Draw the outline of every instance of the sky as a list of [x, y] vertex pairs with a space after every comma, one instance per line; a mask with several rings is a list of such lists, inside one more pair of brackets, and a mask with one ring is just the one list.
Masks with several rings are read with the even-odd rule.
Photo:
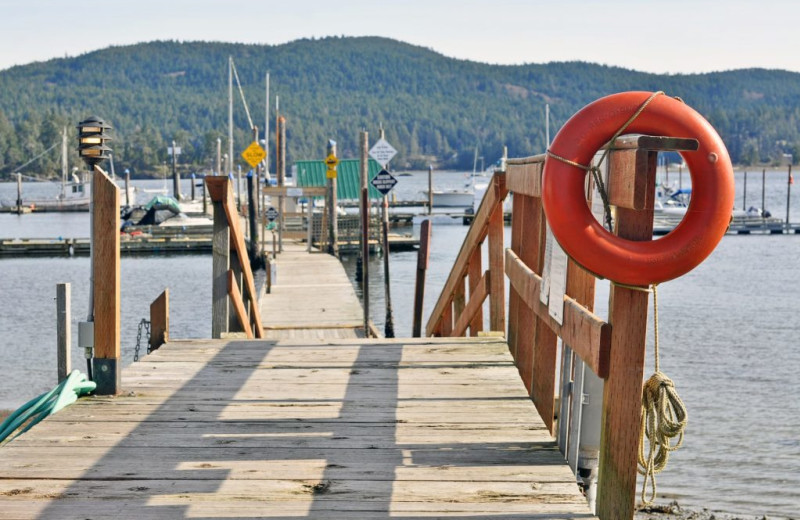
[[302, 38], [329, 36], [383, 36], [426, 47], [451, 57], [495, 64], [516, 64], [579, 60], [657, 73], [697, 73], [753, 67], [785, 69], [800, 72], [800, 2], [793, 0], [673, 0], [669, 2], [646, 0], [352, 0], [106, 0], [91, 2], [84, 0], [0, 0], [0, 69], [32, 62], [77, 55], [110, 46], [157, 40], [244, 42], [275, 45]]

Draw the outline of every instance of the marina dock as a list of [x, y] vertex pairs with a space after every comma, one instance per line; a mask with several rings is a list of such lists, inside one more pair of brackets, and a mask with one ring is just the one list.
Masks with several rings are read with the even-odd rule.
[[[649, 299], [648, 291], [623, 283], [611, 285], [607, 318], [594, 314], [595, 276], [564, 254], [561, 274], [543, 258], [548, 246], [542, 190], [545, 155], [511, 159], [493, 177], [424, 328], [424, 338], [379, 338], [338, 258], [310, 247], [299, 238], [279, 237], [276, 254], [261, 253], [267, 272], [264, 288], [256, 284], [251, 265], [255, 243], [248, 245], [228, 178], [206, 178], [213, 207], [211, 280], [212, 294], [210, 339], [182, 339], [169, 336], [169, 293], [165, 290], [150, 306], [150, 348], [145, 358], [123, 369], [119, 354], [120, 252], [118, 192], [104, 172], [96, 167], [93, 229], [94, 369], [95, 395], [78, 401], [0, 449], [0, 512], [15, 518], [379, 518], [444, 517], [633, 520], [637, 497], [637, 466]], [[661, 151], [697, 149], [695, 139], [636, 135], [620, 138], [610, 144], [608, 201], [617, 208], [615, 234], [631, 241], [650, 241], [653, 236], [656, 155]], [[503, 204], [512, 193], [511, 244], [505, 244]], [[727, 207], [715, 213], [720, 238], [725, 232]], [[417, 275], [427, 266], [427, 242], [417, 262]], [[585, 195], [582, 183], [577, 193], [583, 209]]]
[[266, 339], [173, 340], [123, 371], [121, 396], [84, 398], [3, 448], [0, 460], [0, 510], [14, 518], [148, 518], [227, 517], [382, 518], [394, 517], [547, 518], [593, 518], [573, 476], [528, 397], [504, 338], [367, 339], [361, 326], [362, 309], [341, 264], [333, 256], [305, 251], [304, 246], [288, 244], [278, 260], [278, 276], [270, 294], [261, 294], [261, 315]]

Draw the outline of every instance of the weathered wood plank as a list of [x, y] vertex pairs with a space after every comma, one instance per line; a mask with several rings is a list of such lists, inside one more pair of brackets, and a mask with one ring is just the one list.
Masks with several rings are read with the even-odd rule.
[[269, 186], [261, 188], [264, 195], [277, 197], [279, 196], [300, 197], [325, 197], [328, 188], [321, 186], [317, 187], [313, 186], [295, 187], [297, 186]]
[[[481, 248], [479, 244], [475, 249], [469, 262], [468, 271], [469, 293], [471, 298], [477, 292], [479, 284], [482, 278], [482, 263]], [[483, 313], [483, 308], [479, 307], [474, 314], [473, 318], [469, 325], [471, 337], [477, 337], [479, 332], [483, 331], [484, 322]]]
[[566, 343], [601, 377], [607, 377], [611, 344], [611, 326], [569, 296], [564, 296], [564, 305], [563, 326], [558, 324], [549, 314], [547, 306], [540, 303], [539, 296], [542, 281], [540, 277], [530, 269], [509, 249], [506, 253], [506, 272], [512, 286], [518, 290], [525, 304], [529, 308]]
[[[542, 260], [544, 253], [544, 238], [545, 234], [544, 217], [541, 199], [518, 194], [514, 194], [515, 202], [519, 197], [522, 214], [522, 237], [520, 245], [520, 259], [533, 270], [540, 272], [542, 268]], [[533, 389], [534, 345], [537, 327], [544, 326], [541, 321], [529, 306], [521, 303], [518, 310], [519, 320], [516, 361], [520, 376], [530, 395]], [[525, 298], [524, 294], [518, 286], [516, 290], [523, 302]]]
[[521, 386], [505, 343], [495, 338], [423, 338], [407, 340], [257, 341], [234, 340], [172, 341], [126, 370], [125, 382], [132, 390], [123, 396], [86, 398], [47, 420], [4, 449], [0, 462], [0, 510], [14, 518], [114, 517], [161, 518], [167, 516], [263, 516], [265, 511], [317, 518], [374, 518], [380, 516], [464, 517], [592, 518], [569, 470]]
[[475, 315], [482, 309], [483, 303], [490, 292], [490, 281], [489, 274], [487, 271], [481, 278], [476, 287], [470, 291], [470, 298], [468, 303], [461, 312], [453, 329], [453, 336], [463, 336], [470, 324], [475, 319]]
[[149, 344], [151, 351], [157, 349], [162, 345], [169, 341], [169, 289], [167, 288], [150, 304], [150, 310], [151, 334]]
[[533, 197], [541, 197], [541, 189], [542, 170], [544, 163], [545, 155], [541, 155], [530, 158], [529, 162], [518, 163], [511, 159], [508, 160], [506, 180], [508, 190], [513, 193]]
[[244, 330], [245, 334], [248, 339], [253, 339], [253, 333], [251, 327], [250, 320], [248, 316], [242, 300], [242, 295], [237, 284], [236, 277], [233, 270], [228, 270], [227, 282], [228, 294], [240, 327]]

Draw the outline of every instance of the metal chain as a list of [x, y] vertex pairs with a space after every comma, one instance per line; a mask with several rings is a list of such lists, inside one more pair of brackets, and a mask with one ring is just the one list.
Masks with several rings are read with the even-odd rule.
[[147, 342], [147, 349], [146, 353], [148, 354], [151, 352], [150, 345], [150, 335], [151, 337], [150, 328], [150, 321], [143, 318], [139, 323], [138, 327], [137, 336], [134, 355], [134, 362], [139, 361], [140, 357], [140, 351], [142, 335], [143, 328], [146, 332]]

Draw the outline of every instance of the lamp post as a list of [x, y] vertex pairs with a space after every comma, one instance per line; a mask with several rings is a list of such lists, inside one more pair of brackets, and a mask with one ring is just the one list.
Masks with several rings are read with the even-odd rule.
[[113, 128], [96, 116], [91, 116], [80, 122], [77, 126], [79, 134], [79, 142], [78, 151], [80, 156], [91, 170], [96, 165], [109, 158], [109, 152], [112, 150], [105, 144], [112, 139], [105, 131]]
[[[118, 293], [119, 285], [119, 200], [116, 188], [105, 173], [95, 167], [110, 157], [111, 149], [105, 144], [112, 139], [106, 132], [112, 127], [96, 116], [91, 116], [78, 124], [78, 153], [93, 173], [92, 182], [92, 194], [90, 205], [90, 277], [89, 306], [87, 322], [79, 324], [79, 344], [84, 349], [89, 377], [97, 383], [97, 394], [116, 394], [119, 387], [119, 337], [118, 333], [119, 317]], [[95, 327], [95, 319], [99, 323], [100, 327]], [[109, 185], [113, 191], [109, 193]]]

